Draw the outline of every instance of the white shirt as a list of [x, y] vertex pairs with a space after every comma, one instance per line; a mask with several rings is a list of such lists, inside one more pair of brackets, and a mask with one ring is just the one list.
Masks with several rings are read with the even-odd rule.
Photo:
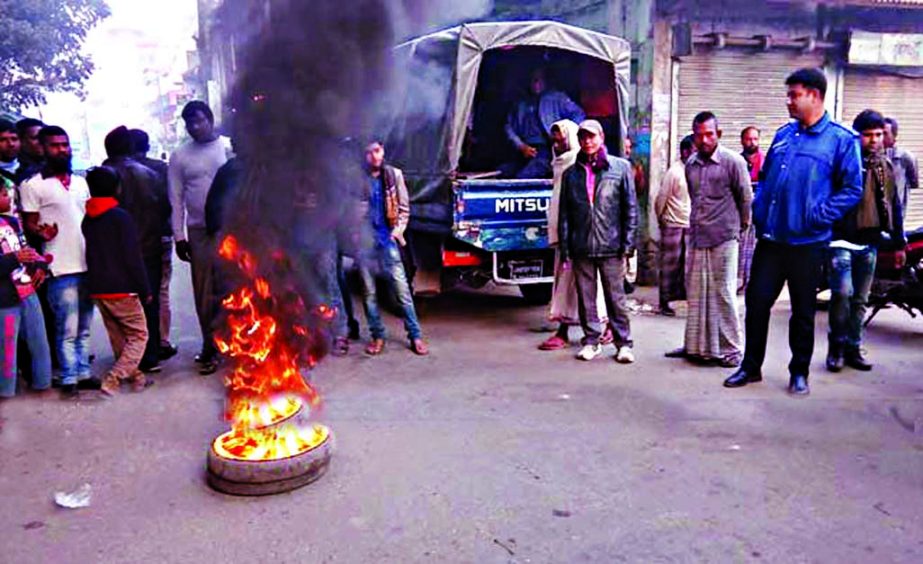
[[66, 188], [56, 177], [44, 178], [39, 174], [22, 183], [20, 189], [22, 212], [27, 213], [38, 213], [40, 218], [39, 224], [58, 225], [58, 235], [52, 240], [47, 242], [45, 251], [54, 256], [50, 268], [53, 276], [59, 276], [86, 272], [85, 243], [81, 228], [81, 224], [85, 214], [86, 202], [90, 196], [88, 186], [84, 178], [76, 175], [71, 176], [70, 188]]
[[172, 219], [174, 236], [177, 241], [186, 240], [186, 228], [205, 228], [205, 202], [213, 180], [219, 168], [227, 162], [231, 153], [230, 140], [226, 137], [218, 137], [215, 141], [204, 143], [189, 142], [173, 153], [169, 163], [168, 176], [169, 194], [173, 212]]

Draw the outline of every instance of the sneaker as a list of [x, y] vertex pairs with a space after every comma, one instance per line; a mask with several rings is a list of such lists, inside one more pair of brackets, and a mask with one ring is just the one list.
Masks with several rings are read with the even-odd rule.
[[602, 352], [602, 346], [598, 344], [594, 345], [588, 344], [583, 346], [577, 355], [577, 359], [585, 361], [590, 361], [594, 359], [599, 356]]
[[631, 346], [620, 346], [615, 357], [616, 362], [624, 364], [630, 364], [635, 362], [635, 358]]

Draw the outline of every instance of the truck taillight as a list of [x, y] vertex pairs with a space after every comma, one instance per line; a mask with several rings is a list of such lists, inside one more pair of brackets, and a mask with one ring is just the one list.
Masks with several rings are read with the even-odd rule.
[[477, 254], [471, 252], [444, 250], [443, 253], [443, 267], [478, 266], [482, 264], [482, 258]]

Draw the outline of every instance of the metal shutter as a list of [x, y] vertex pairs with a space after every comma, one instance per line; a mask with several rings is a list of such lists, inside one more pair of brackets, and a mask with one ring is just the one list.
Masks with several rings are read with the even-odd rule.
[[[844, 86], [843, 121], [850, 124], [854, 117], [866, 109], [874, 109], [896, 119], [899, 125], [898, 144], [913, 153], [918, 159], [923, 157], [923, 104], [920, 99], [923, 80], [883, 74], [868, 70], [849, 68], [846, 73]], [[923, 195], [920, 190], [910, 191], [908, 208], [905, 219], [905, 227], [909, 230], [923, 226]]]
[[679, 76], [678, 133], [680, 138], [691, 132], [692, 120], [699, 111], [709, 110], [716, 114], [724, 134], [724, 145], [733, 150], [740, 150], [739, 134], [745, 126], [756, 125], [761, 131], [761, 149], [768, 149], [775, 131], [790, 120], [786, 107], [786, 77], [801, 67], [820, 67], [823, 63], [823, 53], [804, 54], [787, 51], [756, 52], [749, 50], [728, 48], [723, 50], [704, 49], [680, 60]]

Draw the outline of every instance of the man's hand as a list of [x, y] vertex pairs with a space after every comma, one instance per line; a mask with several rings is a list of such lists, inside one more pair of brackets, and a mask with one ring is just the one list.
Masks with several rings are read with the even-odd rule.
[[45, 281], [47, 277], [47, 272], [43, 269], [38, 269], [33, 273], [31, 275], [31, 283], [33, 288], [38, 289], [41, 285]]
[[572, 268], [572, 264], [570, 260], [562, 260], [561, 267], [562, 271], [570, 271]]
[[182, 240], [176, 242], [176, 253], [179, 259], [185, 262], [191, 262], [192, 256], [191, 246], [188, 241]]
[[527, 144], [524, 144], [519, 147], [519, 150], [524, 157], [528, 159], [531, 159], [536, 157], [538, 153], [537, 149]]
[[391, 233], [391, 238], [395, 241], [402, 247], [407, 245], [406, 241], [403, 235], [403, 230], [398, 228], [394, 228]]
[[40, 224], [37, 228], [37, 233], [42, 239], [46, 241], [50, 241], [54, 239], [57, 235], [59, 230], [57, 223], [55, 223], [50, 225], [46, 224]]
[[26, 264], [40, 262], [43, 260], [42, 256], [30, 247], [26, 247], [16, 252], [17, 260], [22, 264]]

